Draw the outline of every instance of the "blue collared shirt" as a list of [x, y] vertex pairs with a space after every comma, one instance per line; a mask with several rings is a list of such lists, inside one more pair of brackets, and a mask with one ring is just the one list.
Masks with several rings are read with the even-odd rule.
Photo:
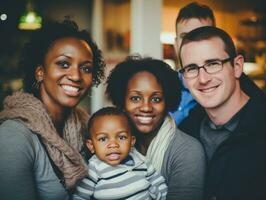
[[179, 72], [179, 77], [182, 83], [181, 100], [180, 104], [176, 111], [172, 112], [170, 112], [170, 114], [174, 119], [177, 125], [181, 123], [182, 120], [188, 116], [190, 110], [195, 107], [196, 104], [197, 106], [197, 103], [194, 98], [193, 98], [191, 94], [184, 84], [183, 79], [181, 74]]

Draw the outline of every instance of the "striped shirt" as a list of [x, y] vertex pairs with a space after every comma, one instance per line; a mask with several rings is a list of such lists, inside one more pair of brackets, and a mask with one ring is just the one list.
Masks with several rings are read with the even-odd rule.
[[91, 199], [111, 199], [146, 200], [153, 199], [162, 200], [166, 199], [167, 189], [164, 178], [153, 168], [151, 164], [146, 161], [144, 156], [141, 155], [137, 150], [133, 149], [124, 163], [116, 166], [112, 166], [100, 160], [94, 155], [89, 161], [88, 167], [89, 173], [89, 177], [83, 179], [79, 184], [76, 189], [73, 199], [78, 200]]

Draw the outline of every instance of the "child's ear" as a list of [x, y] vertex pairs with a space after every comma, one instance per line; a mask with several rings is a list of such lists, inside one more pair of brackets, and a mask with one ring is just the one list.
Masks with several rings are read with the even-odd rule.
[[134, 147], [136, 141], [136, 137], [134, 136], [132, 136], [131, 143], [131, 147]]
[[94, 148], [92, 142], [92, 141], [93, 140], [89, 139], [87, 140], [86, 141], [86, 145], [88, 149], [89, 149], [92, 154], [94, 153]]

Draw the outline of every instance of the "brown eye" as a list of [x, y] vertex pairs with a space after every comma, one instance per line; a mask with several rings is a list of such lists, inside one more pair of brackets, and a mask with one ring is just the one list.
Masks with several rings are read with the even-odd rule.
[[141, 98], [137, 96], [134, 96], [130, 97], [130, 99], [132, 102], [136, 102], [140, 101]]
[[68, 68], [70, 65], [70, 63], [66, 61], [59, 61], [55, 63], [57, 64], [55, 65], [57, 65], [62, 68]]
[[81, 66], [80, 68], [82, 71], [83, 72], [88, 73], [92, 73], [92, 68], [93, 67], [89, 66], [83, 65], [85, 66]]
[[103, 142], [105, 142], [107, 139], [107, 137], [100, 137], [99, 136], [98, 141]]
[[152, 100], [152, 102], [158, 103], [162, 101], [162, 98], [160, 97], [153, 97]]
[[119, 138], [119, 140], [126, 140], [128, 138], [124, 135], [120, 135]]

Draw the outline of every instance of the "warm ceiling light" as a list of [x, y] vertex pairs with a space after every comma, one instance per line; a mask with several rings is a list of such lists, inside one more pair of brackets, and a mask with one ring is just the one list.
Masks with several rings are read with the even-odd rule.
[[36, 14], [37, 13], [33, 11], [33, 7], [31, 3], [29, 2], [28, 2], [26, 10], [26, 13], [20, 17], [19, 22], [18, 28], [24, 30], [33, 30], [41, 28], [42, 18]]

